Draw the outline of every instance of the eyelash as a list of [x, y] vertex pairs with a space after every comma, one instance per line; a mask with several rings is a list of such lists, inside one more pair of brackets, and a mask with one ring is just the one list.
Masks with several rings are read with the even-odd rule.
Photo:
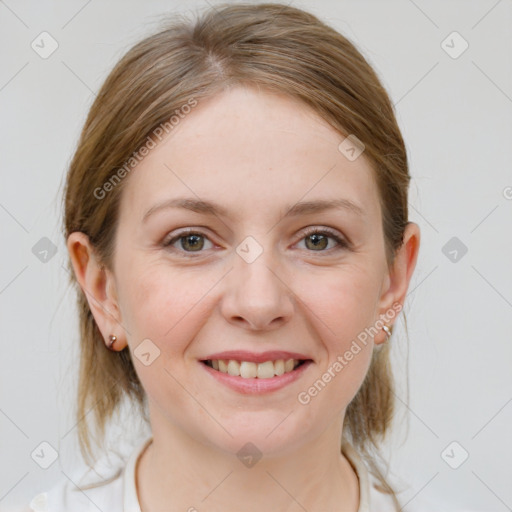
[[[328, 228], [308, 228], [302, 237], [299, 242], [311, 235], [316, 234], [327, 236], [337, 242], [338, 246], [333, 248], [320, 251], [307, 251], [310, 252], [317, 252], [322, 253], [341, 250], [345, 249], [349, 249], [349, 243], [334, 231]], [[181, 253], [187, 257], [193, 258], [199, 256], [203, 251], [189, 251], [181, 250], [171, 247], [176, 241], [191, 235], [197, 235], [209, 239], [206, 234], [191, 228], [182, 231], [172, 238], [163, 242], [163, 246], [177, 252]], [[195, 252], [197, 256], [194, 255]]]

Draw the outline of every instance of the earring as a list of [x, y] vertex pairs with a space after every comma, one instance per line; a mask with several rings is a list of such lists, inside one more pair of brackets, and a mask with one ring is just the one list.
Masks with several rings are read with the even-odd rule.
[[392, 328], [391, 330], [390, 327], [386, 325], [383, 325], [382, 329], [385, 331], [386, 335], [386, 341], [388, 341], [391, 336], [392, 332]]
[[109, 337], [109, 342], [110, 342], [107, 347], [108, 349], [112, 351], [116, 351], [113, 347], [114, 343], [117, 341], [117, 337], [116, 336], [111, 334]]

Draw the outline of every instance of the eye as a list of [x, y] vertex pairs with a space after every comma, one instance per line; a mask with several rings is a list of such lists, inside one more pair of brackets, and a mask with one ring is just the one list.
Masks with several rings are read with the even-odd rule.
[[[326, 228], [318, 229], [320, 228], [311, 228], [306, 231], [305, 235], [301, 240], [305, 240], [306, 249], [310, 249], [314, 252], [330, 252], [331, 249], [335, 251], [348, 248], [349, 244], [335, 232]], [[326, 251], [329, 245], [329, 239], [336, 241], [335, 247], [331, 247]]]
[[[200, 253], [205, 246], [205, 241], [208, 241], [211, 245], [211, 247], [206, 247], [206, 249], [213, 247], [212, 243], [205, 234], [192, 229], [188, 229], [177, 234], [168, 240], [164, 240], [163, 245], [164, 247], [171, 248], [177, 252], [194, 253]], [[174, 246], [178, 243], [178, 247]]]
[[[205, 234], [199, 231], [192, 229], [188, 229], [175, 234], [173, 237], [163, 241], [163, 246], [188, 257], [194, 257], [192, 253], [199, 253], [204, 252], [203, 249], [211, 249], [214, 245]], [[349, 243], [340, 236], [334, 231], [327, 228], [309, 228], [306, 232], [301, 240], [305, 240], [306, 249], [315, 252], [330, 252], [349, 248]], [[329, 247], [329, 239], [335, 242], [334, 246]], [[210, 247], [204, 245], [207, 241], [210, 245]]]

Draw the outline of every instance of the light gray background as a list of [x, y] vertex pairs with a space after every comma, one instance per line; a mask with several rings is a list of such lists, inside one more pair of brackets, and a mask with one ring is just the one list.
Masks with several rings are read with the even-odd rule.
[[[397, 428], [385, 448], [393, 470], [412, 485], [407, 495], [411, 508], [417, 494], [446, 503], [445, 511], [460, 508], [490, 512], [512, 511], [512, 402], [512, 273], [510, 267], [512, 260], [512, 1], [296, 1], [292, 4], [314, 12], [351, 39], [375, 67], [392, 97], [407, 146], [411, 165], [410, 218], [420, 225], [422, 237], [419, 261], [405, 306], [409, 329], [409, 354], [402, 320], [398, 324], [393, 338], [396, 373], [399, 377]], [[1, 222], [0, 309], [1, 354], [0, 391], [0, 511], [11, 510], [62, 478], [72, 478], [80, 462], [72, 413], [76, 387], [77, 327], [73, 295], [67, 286], [65, 245], [60, 233], [60, 187], [88, 109], [107, 74], [128, 47], [157, 28], [160, 13], [206, 6], [206, 2], [141, 1], [26, 1], [0, 0], [0, 102]], [[60, 46], [51, 56], [43, 60], [30, 46], [43, 30], [49, 32]], [[43, 441], [53, 446], [60, 457], [45, 471], [30, 456]], [[457, 58], [450, 57], [441, 44], [455, 30], [470, 46]], [[57, 254], [44, 263], [31, 250], [45, 236], [57, 246]], [[453, 236], [467, 247], [467, 253], [453, 262], [442, 251]], [[122, 422], [120, 435], [136, 438], [136, 424]], [[402, 372], [409, 358], [410, 395], [408, 405]], [[456, 470], [444, 460], [457, 461], [464, 449], [470, 457]], [[460, 39], [448, 38], [452, 53], [462, 48]], [[459, 444], [443, 458], [442, 453], [454, 440]]]

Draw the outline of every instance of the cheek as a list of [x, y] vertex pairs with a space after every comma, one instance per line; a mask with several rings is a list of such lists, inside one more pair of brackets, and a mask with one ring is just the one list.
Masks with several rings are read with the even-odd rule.
[[297, 277], [299, 297], [319, 321], [322, 326], [323, 339], [326, 346], [333, 350], [343, 350], [346, 344], [374, 322], [378, 299], [377, 276], [368, 269], [347, 265], [346, 267], [330, 270], [326, 272], [307, 273]]
[[[214, 283], [201, 273], [170, 268], [169, 264], [158, 262], [138, 261], [134, 260], [126, 266], [122, 277], [124, 286], [120, 294], [122, 298], [122, 310], [123, 322], [126, 326], [135, 345], [137, 345], [139, 339], [149, 338], [153, 341], [162, 349], [166, 341], [169, 346], [164, 349], [177, 350], [181, 339], [188, 343], [188, 336], [184, 333], [189, 331], [192, 322], [198, 327], [198, 317], [201, 313], [203, 307], [202, 300]], [[169, 339], [173, 341], [172, 345], [168, 343]]]
[[[300, 281], [301, 297], [305, 304], [305, 311], [311, 311], [308, 316], [314, 323], [313, 330], [321, 341], [319, 349], [323, 355], [314, 378], [310, 384], [313, 388], [303, 390], [312, 398], [322, 395], [321, 399], [316, 399], [318, 405], [326, 400], [333, 404], [346, 404], [353, 398], [365, 378], [371, 359], [373, 350], [372, 333], [370, 329], [374, 322], [378, 292], [376, 285], [376, 276], [355, 267], [347, 267], [335, 272], [329, 272], [329, 276], [309, 276]], [[305, 290], [310, 290], [306, 295]]]
[[[197, 272], [194, 276], [189, 272], [170, 268], [169, 264], [133, 258], [123, 269], [122, 309], [123, 321], [129, 331], [128, 340], [136, 371], [147, 393], [158, 403], [167, 403], [171, 397], [174, 404], [179, 408], [190, 407], [187, 398], [178, 382], [185, 382], [188, 368], [183, 363], [183, 354], [200, 327], [200, 315], [207, 317], [201, 300], [213, 285], [209, 279], [201, 279]], [[139, 356], [140, 352], [149, 352], [151, 361], [147, 366]], [[147, 350], [138, 349], [139, 345]]]

